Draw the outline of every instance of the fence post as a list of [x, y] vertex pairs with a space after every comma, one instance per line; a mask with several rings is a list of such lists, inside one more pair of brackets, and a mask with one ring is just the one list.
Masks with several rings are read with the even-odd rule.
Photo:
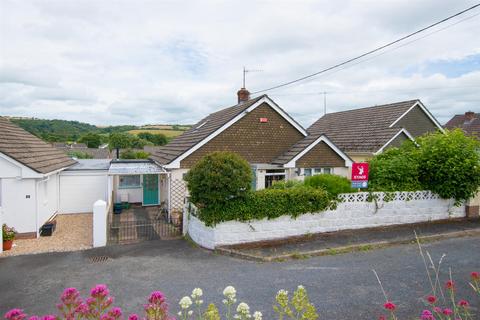
[[107, 203], [102, 200], [97, 200], [93, 206], [93, 247], [97, 247], [106, 246], [107, 240]]

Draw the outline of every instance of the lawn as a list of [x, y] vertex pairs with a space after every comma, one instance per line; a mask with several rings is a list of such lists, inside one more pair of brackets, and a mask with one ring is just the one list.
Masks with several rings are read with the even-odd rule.
[[175, 137], [183, 133], [184, 131], [180, 130], [176, 130], [156, 129], [135, 129], [137, 130], [133, 130], [127, 131], [131, 134], [135, 134], [136, 135], [142, 132], [148, 132], [154, 134], [163, 134], [168, 137]]

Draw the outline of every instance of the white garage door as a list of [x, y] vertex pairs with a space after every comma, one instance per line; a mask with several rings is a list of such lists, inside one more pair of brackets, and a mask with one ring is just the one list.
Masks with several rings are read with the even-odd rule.
[[60, 178], [60, 213], [75, 213], [92, 212], [93, 204], [96, 201], [100, 199], [105, 200], [105, 196], [107, 192], [107, 175], [62, 175]]

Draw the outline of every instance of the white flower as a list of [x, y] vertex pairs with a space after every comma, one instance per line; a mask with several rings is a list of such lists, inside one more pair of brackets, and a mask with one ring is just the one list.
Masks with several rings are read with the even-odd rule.
[[282, 289], [278, 291], [277, 295], [288, 295], [288, 291], [287, 291], [283, 289]]
[[195, 288], [192, 292], [192, 297], [193, 299], [197, 299], [201, 297], [203, 294], [203, 292], [201, 288]]
[[190, 317], [193, 313], [193, 312], [191, 309], [189, 312], [188, 310], [188, 314]]
[[249, 307], [247, 303], [241, 302], [237, 307], [236, 311], [240, 314], [242, 315], [246, 315], [249, 314]]
[[223, 293], [225, 297], [226, 296], [228, 298], [234, 298], [236, 295], [236, 291], [234, 287], [232, 286], [228, 286], [224, 289]]
[[297, 288], [302, 290], [305, 289], [303, 285], [299, 285]]
[[262, 320], [262, 313], [258, 311], [254, 312], [253, 316], [254, 318], [254, 320]]
[[192, 302], [193, 301], [189, 298], [191, 297], [186, 296], [184, 297], [180, 300], [179, 305], [180, 305], [182, 309], [187, 309], [191, 306]]

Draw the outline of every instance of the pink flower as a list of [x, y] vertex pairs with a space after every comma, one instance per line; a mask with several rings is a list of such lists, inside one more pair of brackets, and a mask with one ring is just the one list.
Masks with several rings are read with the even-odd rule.
[[435, 319], [431, 311], [427, 310], [424, 310], [421, 315], [420, 319], [425, 320], [435, 320]]
[[478, 272], [471, 272], [471, 278], [474, 280], [479, 280], [480, 278], [480, 273]]
[[396, 305], [390, 301], [388, 301], [384, 304], [384, 308], [390, 311], [394, 311], [396, 309]]
[[467, 308], [469, 305], [468, 301], [464, 300], [460, 300], [458, 303], [458, 306], [462, 307]]
[[114, 299], [113, 297], [109, 297], [102, 303], [102, 307], [106, 309], [107, 308], [113, 303]]
[[450, 290], [454, 290], [455, 289], [455, 285], [454, 281], [450, 280], [449, 279], [446, 283], [446, 288]]
[[24, 314], [22, 309], [12, 309], [5, 314], [5, 319], [12, 320], [21, 320], [27, 317], [26, 316], [25, 314]]
[[434, 295], [430, 295], [427, 297], [427, 301], [431, 304], [434, 304], [437, 300], [437, 299]]
[[106, 285], [104, 284], [98, 284], [93, 288], [91, 289], [90, 294], [92, 297], [97, 298], [102, 298], [107, 296], [108, 294], [109, 296], [109, 291]]
[[129, 314], [128, 320], [139, 320], [139, 318], [137, 314], [131, 314], [130, 316]]
[[108, 313], [110, 316], [116, 319], [118, 319], [120, 316], [121, 318], [122, 312], [121, 308], [117, 307], [115, 307], [111, 309]]
[[66, 304], [72, 304], [77, 302], [79, 295], [79, 293], [77, 289], [75, 288], [66, 288], [63, 293], [61, 297], [61, 301]]
[[382, 315], [381, 315], [378, 320], [387, 320], [386, 316]]
[[148, 301], [151, 303], [156, 304], [162, 304], [165, 300], [165, 295], [160, 291], [155, 291], [153, 292], [152, 292]]
[[442, 309], [439, 307], [434, 307], [433, 310], [434, 312], [439, 314], [442, 313]]
[[82, 315], [87, 315], [89, 311], [89, 308], [87, 304], [83, 303], [79, 304], [75, 310], [75, 312], [76, 312]]
[[92, 305], [96, 303], [96, 299], [94, 298], [88, 298], [86, 301], [86, 302], [88, 306]]
[[29, 320], [39, 320], [41, 319], [37, 316], [33, 316], [29, 317]]
[[443, 311], [443, 314], [449, 316], [453, 314], [453, 311], [451, 309], [447, 308], [446, 307]]
[[46, 315], [42, 317], [42, 320], [55, 320], [58, 318], [54, 315]]

